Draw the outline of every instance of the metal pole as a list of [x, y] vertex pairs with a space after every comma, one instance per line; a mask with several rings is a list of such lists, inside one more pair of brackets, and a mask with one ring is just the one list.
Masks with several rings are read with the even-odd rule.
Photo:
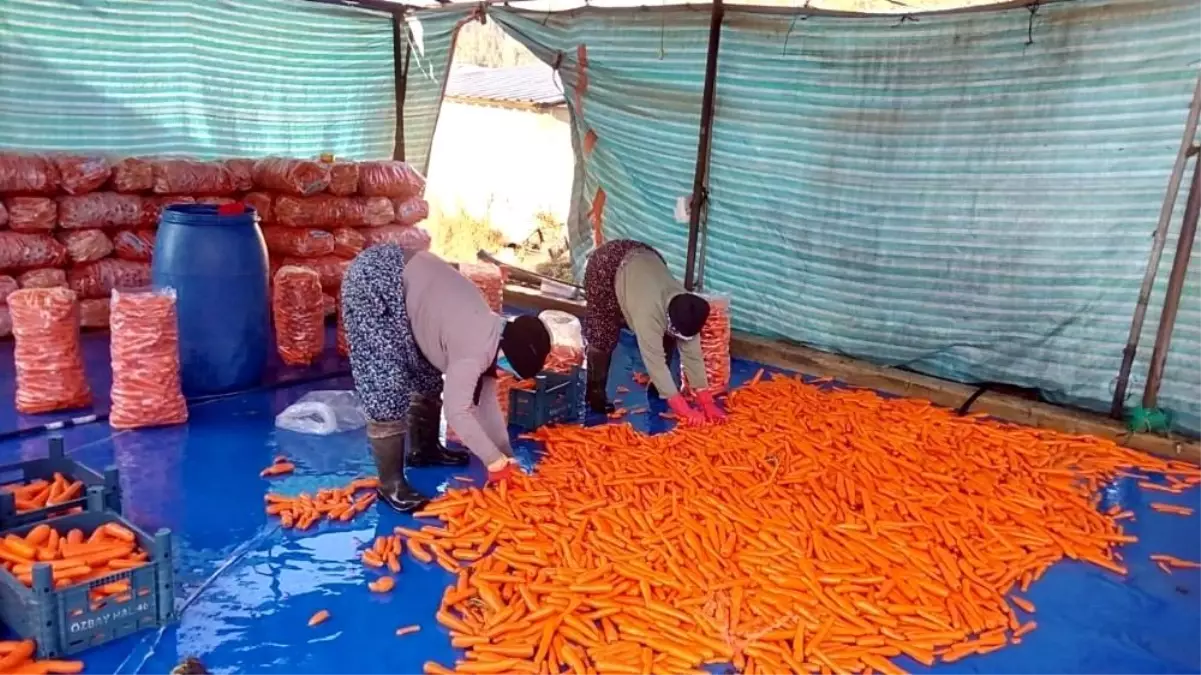
[[713, 0], [703, 92], [702, 96], [700, 128], [694, 182], [690, 205], [689, 229], [685, 268], [684, 286], [689, 290], [693, 289], [695, 274], [696, 256], [701, 214], [708, 200], [707, 189], [707, 180], [709, 164], [715, 99], [715, 84], [722, 23], [724, 18], [724, 7], [723, 0]]
[[1193, 146], [1201, 110], [1201, 74], [1199, 74], [1187, 118], [1183, 136], [1154, 234], [1150, 255], [1132, 319], [1131, 328], [1123, 354], [1111, 408], [1111, 416], [1116, 419], [1122, 418], [1129, 380], [1155, 279], [1157, 273], [1171, 220], [1172, 213], [1179, 191], [1189, 151]]
[[394, 60], [395, 122], [395, 135], [393, 159], [401, 161], [405, 160], [405, 141], [404, 110], [407, 91], [407, 79], [410, 51], [406, 34], [407, 28], [404, 17], [394, 15], [392, 21], [393, 56]]
[[1143, 407], [1150, 410], [1156, 407], [1158, 392], [1162, 381], [1172, 333], [1177, 315], [1185, 281], [1186, 274], [1197, 229], [1199, 214], [1201, 210], [1201, 155], [1194, 162], [1193, 178], [1189, 190], [1178, 241], [1162, 309], [1146, 385], [1143, 396]]

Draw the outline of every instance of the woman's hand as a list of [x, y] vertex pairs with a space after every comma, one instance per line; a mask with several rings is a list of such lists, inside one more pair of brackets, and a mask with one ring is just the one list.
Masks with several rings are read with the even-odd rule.
[[705, 415], [691, 406], [682, 395], [678, 394], [668, 399], [668, 405], [681, 423], [686, 425], [693, 426], [704, 424], [705, 420]]
[[727, 415], [717, 404], [709, 390], [702, 390], [697, 392], [696, 397], [699, 406], [707, 422], [718, 423], [724, 422], [727, 418]]

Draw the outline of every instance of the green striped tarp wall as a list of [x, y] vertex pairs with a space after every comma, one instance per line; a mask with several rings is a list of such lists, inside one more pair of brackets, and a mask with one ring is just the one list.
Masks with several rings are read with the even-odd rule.
[[[965, 382], [1001, 382], [1037, 388], [1050, 398], [1104, 411], [1108, 406], [1155, 225], [1201, 60], [1201, 18], [1194, 0], [1070, 0], [1038, 7], [923, 15], [915, 18], [784, 14], [727, 8], [720, 55], [703, 276], [707, 290], [733, 296], [735, 328]], [[577, 273], [592, 244], [586, 214], [598, 186], [605, 188], [604, 236], [641, 238], [660, 247], [677, 273], [682, 271], [687, 227], [672, 218], [675, 201], [691, 192], [709, 17], [706, 9], [587, 10], [553, 16], [494, 9], [490, 15], [549, 63], [559, 62], [579, 141], [590, 128], [599, 139], [583, 163], [570, 226]], [[1196, 433], [1201, 426], [1201, 270], [1193, 264], [1174, 337], [1160, 403], [1176, 412], [1178, 428]], [[1138, 403], [1185, 199], [1182, 192], [1135, 367], [1129, 403]], [[587, 45], [586, 82], [582, 88], [575, 61], [578, 45]]]
[[405, 159], [424, 172], [428, 169], [429, 157], [446, 78], [453, 54], [454, 38], [458, 28], [474, 8], [449, 7], [444, 9], [423, 12], [407, 19], [408, 60], [403, 117], [404, 121]]
[[298, 0], [1, 0], [0, 5], [0, 148], [38, 150], [87, 150], [129, 154], [191, 154], [199, 157], [280, 154], [311, 157], [326, 151], [354, 159], [390, 158], [395, 134], [395, 103], [391, 16]]

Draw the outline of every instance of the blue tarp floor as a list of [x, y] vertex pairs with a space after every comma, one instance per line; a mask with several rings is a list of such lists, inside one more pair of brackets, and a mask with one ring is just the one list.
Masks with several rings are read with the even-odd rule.
[[[433, 620], [442, 593], [453, 578], [440, 568], [406, 559], [395, 591], [385, 596], [369, 593], [358, 551], [361, 544], [413, 520], [377, 506], [346, 525], [323, 525], [306, 532], [283, 531], [263, 511], [263, 494], [269, 490], [291, 493], [345, 484], [350, 478], [374, 472], [363, 430], [331, 437], [308, 437], [274, 429], [274, 416], [308, 390], [352, 388], [345, 376], [213, 400], [193, 406], [187, 426], [117, 433], [101, 422], [63, 431], [70, 456], [98, 469], [113, 464], [120, 470], [126, 516], [147, 531], [169, 527], [176, 535], [179, 622], [159, 631], [149, 631], [82, 653], [89, 673], [167, 673], [186, 656], [196, 656], [215, 673], [415, 673], [427, 659], [451, 665], [456, 657], [446, 631]], [[1140, 541], [1122, 550], [1132, 573], [1124, 578], [1072, 561], [1055, 566], [1026, 595], [1038, 606], [1038, 628], [1019, 645], [929, 670], [902, 658], [898, 663], [912, 672], [1062, 673], [1200, 673], [1201, 572], [1186, 569], [1167, 576], [1148, 560], [1149, 553], [1168, 553], [1192, 561], [1201, 557], [1200, 519], [1152, 512], [1149, 501], [1168, 501], [1201, 509], [1197, 489], [1183, 495], [1146, 494], [1125, 480], [1110, 487], [1110, 497], [1137, 514], [1129, 529]], [[634, 392], [623, 397], [631, 408], [642, 404], [630, 377], [641, 365], [631, 344], [624, 342], [615, 361], [611, 388], [624, 384]], [[47, 451], [45, 434], [0, 442], [0, 464], [41, 456]], [[409, 472], [416, 486], [430, 495], [448, 486], [450, 470], [423, 469]], [[258, 474], [278, 454], [295, 461], [296, 474], [269, 482]], [[90, 345], [89, 372], [107, 372], [106, 349]], [[631, 418], [638, 427], [656, 434], [670, 424], [643, 414]], [[747, 380], [760, 367], [752, 362], [735, 361], [734, 384]], [[332, 619], [317, 629], [306, 629], [307, 619], [318, 609], [330, 610]], [[422, 626], [419, 633], [398, 639], [394, 630], [409, 623]], [[0, 428], [11, 429], [19, 420], [10, 410], [0, 412]], [[517, 451], [532, 462], [535, 450], [530, 441], [518, 441]], [[466, 474], [482, 479], [483, 469], [475, 463]], [[337, 372], [333, 361], [316, 372]]]

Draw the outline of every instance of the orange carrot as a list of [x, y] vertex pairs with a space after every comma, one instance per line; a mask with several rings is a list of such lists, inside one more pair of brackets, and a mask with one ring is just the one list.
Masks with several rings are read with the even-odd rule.
[[308, 627], [314, 627], [324, 622], [330, 618], [330, 613], [326, 610], [320, 610], [313, 614], [308, 621]]
[[373, 592], [380, 593], [386, 593], [391, 591], [395, 586], [395, 580], [389, 576], [384, 576], [368, 584], [369, 589]]
[[417, 625], [410, 625], [399, 628], [395, 633], [398, 637], [408, 635], [414, 633], [419, 632], [421, 628]]
[[[435, 616], [466, 656], [452, 671], [465, 673], [692, 672], [714, 663], [731, 663], [742, 672], [900, 672], [890, 660], [904, 654], [927, 666], [1000, 650], [1036, 627], [1018, 616], [1036, 610], [1022, 595], [1054, 565], [1067, 557], [1125, 574], [1120, 548], [1137, 539], [1121, 529], [1130, 512], [1097, 507], [1100, 488], [1123, 472], [1164, 476], [1171, 490], [1193, 490], [1196, 468], [1129, 452], [1109, 440], [1010, 425], [934, 407], [925, 401], [882, 398], [869, 390], [823, 389], [779, 374], [737, 390], [727, 398], [728, 422], [647, 437], [626, 424], [543, 427], [530, 435], [545, 451], [535, 474], [492, 487], [453, 486], [416, 515], [441, 520], [441, 527], [397, 528], [415, 561], [436, 562], [456, 575]], [[380, 536], [368, 552], [386, 566], [401, 549]], [[1158, 553], [1152, 560], [1169, 570], [1191, 563]], [[436, 664], [427, 664], [426, 673], [452, 672]]]

